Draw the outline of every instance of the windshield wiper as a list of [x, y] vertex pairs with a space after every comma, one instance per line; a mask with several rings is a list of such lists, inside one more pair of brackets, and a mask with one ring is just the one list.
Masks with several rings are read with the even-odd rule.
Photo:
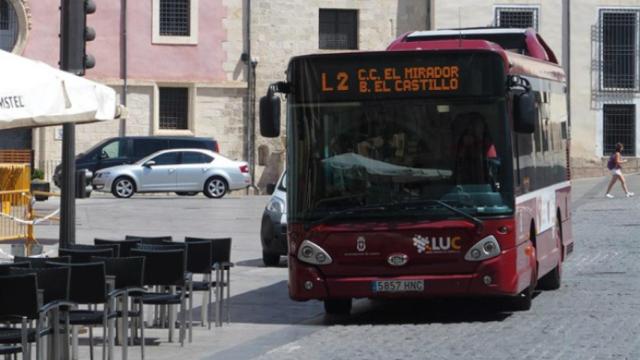
[[452, 206], [441, 200], [433, 199], [426, 199], [422, 200], [417, 200], [405, 202], [399, 202], [396, 204], [401, 206], [410, 205], [417, 205], [432, 204], [436, 204], [449, 210], [473, 222], [478, 232], [483, 231], [484, 224], [482, 220], [464, 211]]
[[370, 204], [372, 205], [361, 206], [348, 208], [333, 212], [321, 218], [310, 223], [308, 227], [312, 227], [344, 215], [352, 215], [357, 213], [375, 211], [382, 211], [387, 210], [388, 204]]

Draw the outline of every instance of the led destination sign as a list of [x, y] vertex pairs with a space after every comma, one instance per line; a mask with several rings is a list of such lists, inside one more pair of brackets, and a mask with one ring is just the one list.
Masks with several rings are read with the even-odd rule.
[[470, 96], [498, 96], [503, 94], [505, 81], [504, 66], [501, 58], [494, 53], [482, 52], [431, 53], [427, 52], [378, 52], [374, 53], [359, 53], [322, 55], [294, 58], [289, 67], [289, 80], [292, 84], [295, 98], [299, 102], [364, 100], [369, 99], [415, 97]]
[[[400, 68], [395, 67], [375, 68], [356, 68], [357, 80], [357, 91], [362, 94], [373, 93], [408, 92], [455, 91], [459, 89], [460, 82], [458, 66], [447, 66], [408, 67]], [[350, 91], [349, 73], [343, 71], [337, 73], [333, 79], [330, 72], [321, 72], [321, 92]]]

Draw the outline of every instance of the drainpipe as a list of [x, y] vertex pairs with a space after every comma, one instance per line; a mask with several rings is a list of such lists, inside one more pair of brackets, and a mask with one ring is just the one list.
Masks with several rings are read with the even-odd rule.
[[[251, 0], [245, 0], [245, 14], [244, 51], [241, 56], [241, 60], [246, 65], [247, 83], [247, 109], [245, 123], [246, 128], [245, 149], [245, 157], [249, 163], [251, 179], [252, 183], [250, 187], [256, 190], [255, 181], [255, 95], [255, 68], [258, 62], [252, 59], [251, 50]], [[247, 194], [250, 192], [247, 188]]]
[[571, 32], [571, 21], [570, 0], [564, 0], [564, 26], [565, 28], [563, 40], [563, 56], [564, 66], [566, 74], [567, 84], [567, 109], [568, 123], [567, 125], [570, 129], [571, 121], [571, 53], [571, 48], [570, 44]]
[[[121, 44], [121, 74], [123, 81], [123, 86], [121, 94], [121, 104], [126, 107], [127, 103], [128, 83], [128, 57], [127, 50], [128, 46], [127, 37], [127, 0], [121, 0], [121, 37], [122, 35]], [[119, 129], [119, 136], [126, 136], [126, 119], [121, 119]]]

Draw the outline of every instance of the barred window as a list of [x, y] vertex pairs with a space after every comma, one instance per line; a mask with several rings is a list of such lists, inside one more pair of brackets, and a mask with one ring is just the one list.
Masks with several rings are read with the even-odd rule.
[[640, 11], [616, 10], [603, 10], [600, 15], [601, 65], [601, 89], [638, 89], [638, 21]]
[[635, 105], [605, 104], [603, 108], [603, 147], [605, 156], [614, 152], [616, 143], [621, 142], [624, 146], [622, 154], [628, 156], [635, 156], [635, 126], [636, 122], [635, 111]]
[[191, 21], [190, 16], [190, 0], [160, 0], [160, 36], [190, 36]]
[[179, 129], [188, 129], [189, 109], [189, 88], [165, 87], [161, 87], [159, 90], [159, 128], [172, 130]]
[[358, 39], [357, 35], [358, 29], [358, 10], [319, 9], [319, 49], [358, 49]]
[[537, 32], [538, 28], [538, 8], [528, 7], [496, 7], [495, 12], [495, 23], [497, 27], [504, 28], [534, 28]]

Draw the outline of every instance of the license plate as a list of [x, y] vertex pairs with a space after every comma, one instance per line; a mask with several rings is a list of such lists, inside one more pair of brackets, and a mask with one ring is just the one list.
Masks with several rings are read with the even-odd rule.
[[374, 281], [372, 284], [373, 292], [420, 292], [424, 291], [424, 280], [383, 280], [381, 281]]

